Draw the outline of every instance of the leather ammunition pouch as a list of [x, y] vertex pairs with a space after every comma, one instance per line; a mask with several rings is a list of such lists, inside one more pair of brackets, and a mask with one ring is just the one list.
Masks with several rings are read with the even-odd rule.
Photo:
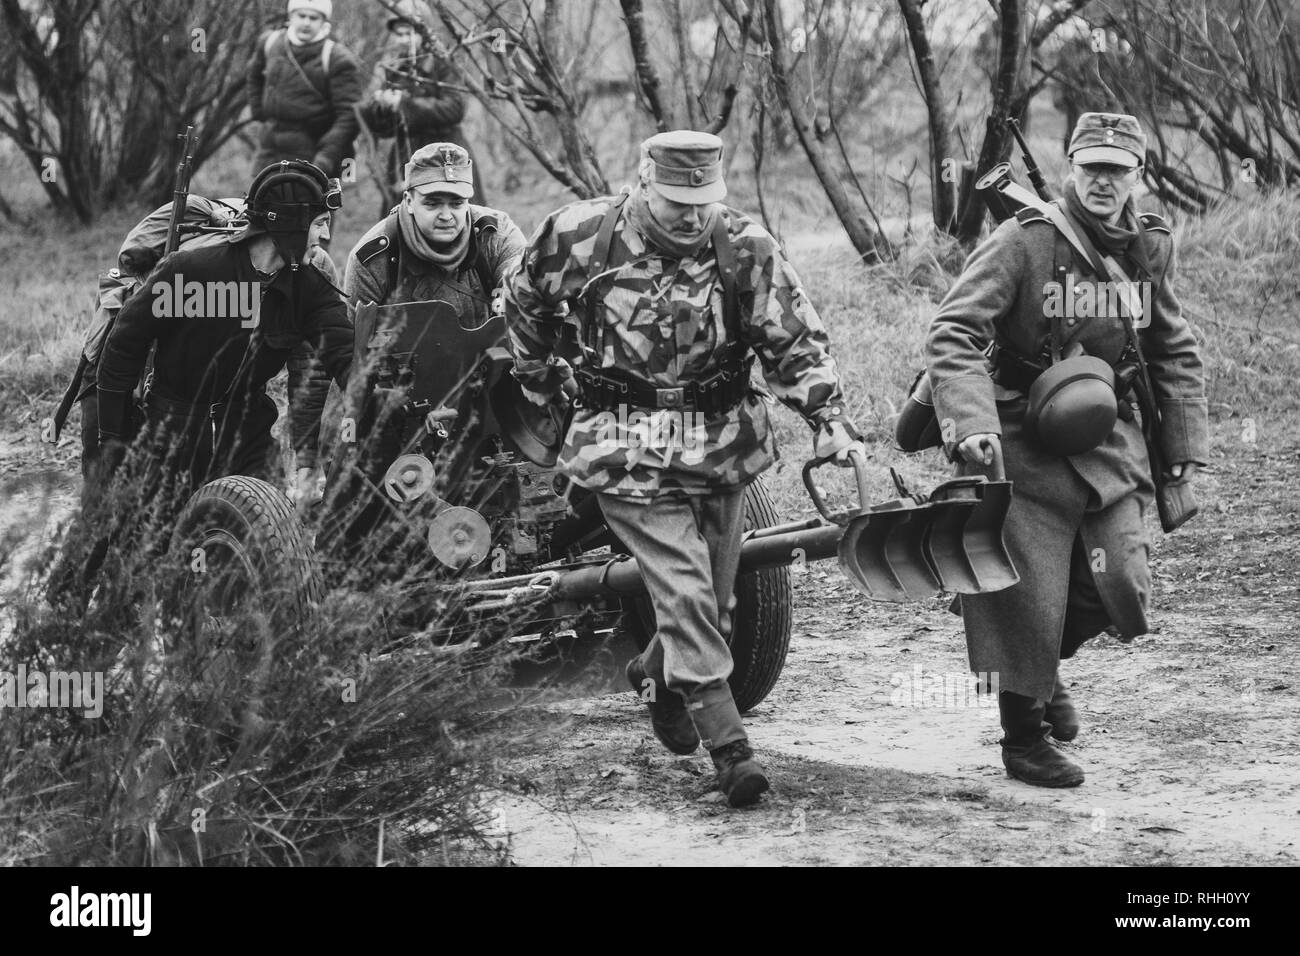
[[754, 359], [752, 355], [744, 359], [729, 355], [716, 372], [704, 378], [676, 387], [664, 388], [617, 368], [595, 369], [579, 366], [574, 370], [579, 389], [578, 403], [580, 407], [601, 411], [617, 411], [620, 406], [647, 409], [680, 409], [684, 411], [697, 411], [711, 417], [727, 413], [738, 405], [747, 393]]

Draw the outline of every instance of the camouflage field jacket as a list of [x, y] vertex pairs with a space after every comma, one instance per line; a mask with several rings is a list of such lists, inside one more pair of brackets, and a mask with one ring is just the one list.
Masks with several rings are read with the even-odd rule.
[[[506, 290], [508, 340], [516, 362], [515, 376], [529, 389], [556, 393], [575, 354], [564, 347], [566, 322], [576, 343], [586, 341], [582, 327], [589, 319], [584, 290], [598, 288], [596, 350], [582, 359], [597, 368], [615, 368], [668, 389], [714, 373], [729, 344], [722, 309], [723, 292], [712, 244], [706, 244], [697, 257], [679, 259], [662, 254], [624, 219], [616, 231], [605, 270], [597, 283], [589, 273], [597, 231], [614, 196], [573, 203], [548, 216], [531, 239], [521, 268]], [[672, 490], [696, 495], [744, 486], [772, 464], [776, 456], [765, 399], [753, 388], [735, 409], [713, 416], [672, 409], [576, 410], [558, 461], [562, 471], [575, 482], [594, 491], [633, 497], [652, 497]], [[770, 391], [812, 423], [842, 403], [839, 378], [822, 323], [772, 236], [742, 213], [720, 206], [737, 260], [738, 331], [745, 347], [759, 357]]]

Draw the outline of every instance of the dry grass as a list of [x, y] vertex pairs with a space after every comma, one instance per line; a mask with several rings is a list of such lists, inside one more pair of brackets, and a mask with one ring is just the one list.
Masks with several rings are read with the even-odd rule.
[[[442, 649], [394, 624], [395, 593], [412, 582], [399, 579], [365, 591], [340, 587], [304, 610], [296, 596], [280, 591], [214, 615], [200, 611], [220, 573], [195, 574], [191, 543], [171, 535], [172, 523], [144, 518], [117, 540], [87, 607], [76, 600], [43, 603], [39, 574], [9, 636], [0, 643], [0, 675], [57, 671], [102, 674], [104, 689], [99, 716], [78, 709], [23, 707], [5, 710], [0, 732], [0, 865], [250, 865], [506, 862], [499, 847], [483, 835], [492, 821], [481, 794], [499, 784], [502, 760], [536, 731], [493, 713], [518, 651], [506, 642]], [[32, 564], [49, 569], [61, 555], [84, 556], [105, 527], [82, 520]], [[135, 495], [129, 460], [104, 514], [149, 514]], [[385, 555], [362, 553], [358, 562], [376, 567]], [[0, 541], [0, 568], [10, 557]]]

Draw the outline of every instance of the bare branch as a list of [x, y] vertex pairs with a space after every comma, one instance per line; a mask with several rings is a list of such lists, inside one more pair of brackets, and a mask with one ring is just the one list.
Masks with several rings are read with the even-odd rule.
[[649, 54], [644, 23], [644, 12], [641, 0], [620, 0], [640, 89], [658, 130], [665, 131], [673, 127], [671, 115], [665, 108], [660, 98], [661, 81]]
[[791, 87], [785, 37], [774, 0], [763, 0], [764, 26], [770, 53], [769, 66], [778, 97], [791, 120], [806, 155], [851, 242], [863, 261], [871, 263], [879, 262], [889, 251], [882, 235], [871, 227], [864, 218], [856, 214], [841, 182], [816, 135], [811, 117], [800, 96]]
[[957, 220], [956, 199], [953, 188], [945, 180], [945, 162], [954, 160], [951, 135], [953, 121], [935, 64], [933, 52], [922, 14], [920, 0], [898, 0], [914, 55], [918, 82], [927, 108], [931, 162], [933, 220], [937, 228], [945, 232], [954, 232]]

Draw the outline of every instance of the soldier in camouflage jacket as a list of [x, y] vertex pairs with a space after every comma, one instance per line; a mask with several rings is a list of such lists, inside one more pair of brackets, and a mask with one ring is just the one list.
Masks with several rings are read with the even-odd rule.
[[[757, 354], [772, 392], [814, 426], [817, 454], [846, 462], [849, 449], [863, 447], [848, 417], [823, 325], [772, 236], [746, 216], [722, 205], [721, 140], [709, 134], [675, 130], [643, 143], [638, 186], [628, 197], [608, 197], [571, 204], [549, 216], [535, 233], [506, 298], [509, 341], [524, 394], [540, 405], [557, 397], [577, 366], [585, 388], [560, 454], [559, 467], [572, 481], [597, 493], [608, 525], [639, 561], [659, 626], [644, 654], [629, 665], [628, 678], [639, 692], [653, 680], [649, 710], [658, 738], [676, 753], [691, 753], [703, 738], [718, 768], [721, 786], [734, 806], [755, 801], [768, 785], [750, 750], [727, 680], [733, 665], [727, 643], [743, 523], [745, 487], [773, 462], [775, 453], [765, 401], [748, 384], [747, 352]], [[720, 372], [740, 385], [721, 403], [705, 402], [703, 389]], [[603, 401], [610, 389], [627, 397], [621, 402]], [[564, 333], [576, 328], [577, 351]], [[730, 292], [723, 271], [735, 272]]]

